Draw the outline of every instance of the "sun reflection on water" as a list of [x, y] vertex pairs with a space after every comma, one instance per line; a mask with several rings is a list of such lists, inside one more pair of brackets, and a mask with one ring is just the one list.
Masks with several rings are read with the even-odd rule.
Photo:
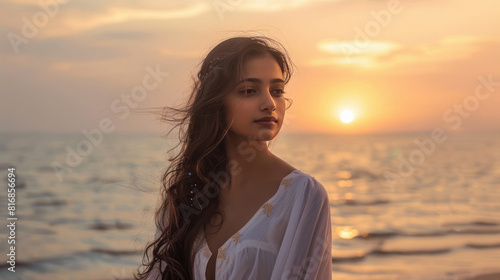
[[336, 230], [337, 235], [341, 238], [346, 239], [351, 239], [357, 236], [358, 236], [359, 232], [358, 230], [353, 228], [349, 226], [344, 226], [342, 227], [337, 227]]

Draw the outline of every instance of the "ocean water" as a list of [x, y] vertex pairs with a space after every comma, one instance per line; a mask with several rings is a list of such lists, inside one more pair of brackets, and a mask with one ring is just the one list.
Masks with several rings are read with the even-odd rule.
[[[429, 133], [416, 134], [355, 136], [315, 135], [280, 135], [270, 147], [273, 152], [300, 170], [313, 176], [323, 184], [328, 191], [331, 205], [333, 241], [333, 279], [467, 279], [476, 275], [500, 271], [500, 134], [451, 135], [442, 143], [431, 142]], [[154, 235], [153, 213], [157, 204], [159, 181], [168, 161], [168, 151], [175, 142], [167, 142], [159, 136], [111, 133], [89, 145], [84, 134], [31, 133], [13, 134], [2, 133], [0, 137], [0, 166], [3, 190], [0, 194], [0, 216], [4, 225], [0, 227], [0, 279], [133, 279], [132, 272], [141, 264], [143, 247]], [[8, 271], [9, 238], [12, 234], [7, 226], [7, 187], [8, 168], [15, 167], [16, 183], [15, 273]]]

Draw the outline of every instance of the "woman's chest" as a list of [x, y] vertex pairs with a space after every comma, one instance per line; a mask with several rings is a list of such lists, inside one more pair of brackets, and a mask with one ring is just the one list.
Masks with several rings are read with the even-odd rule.
[[227, 208], [222, 211], [222, 215], [214, 215], [209, 224], [205, 228], [205, 239], [210, 250], [214, 254], [233, 236], [247, 224], [249, 223], [252, 218], [259, 209], [259, 207], [248, 203], [240, 202], [239, 207]]
[[205, 239], [212, 253], [216, 252], [223, 244], [248, 224], [257, 218], [262, 209], [268, 207], [270, 198], [276, 193], [277, 189], [275, 185], [270, 185], [262, 188], [267, 191], [250, 193], [244, 193], [227, 197], [221, 196], [221, 203], [220, 210], [221, 214], [217, 214], [213, 215], [209, 223], [205, 227]]

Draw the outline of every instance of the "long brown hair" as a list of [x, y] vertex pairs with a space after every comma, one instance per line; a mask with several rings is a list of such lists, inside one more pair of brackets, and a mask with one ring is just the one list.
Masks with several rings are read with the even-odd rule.
[[[291, 78], [292, 66], [287, 53], [280, 43], [267, 37], [234, 37], [220, 43], [210, 51], [203, 61], [196, 78], [194, 78], [192, 92], [184, 108], [163, 107], [161, 115], [163, 121], [177, 123], [167, 134], [177, 127], [179, 128], [179, 145], [182, 144], [180, 152], [176, 156], [169, 159], [170, 163], [162, 177], [162, 203], [155, 213], [155, 224], [162, 234], [148, 245], [144, 252], [142, 265], [147, 268], [135, 275], [135, 279], [147, 279], [155, 265], [159, 267], [160, 261], [167, 264], [162, 266], [162, 279], [193, 279], [193, 257], [191, 253], [198, 234], [214, 214], [222, 217], [222, 213], [218, 210], [218, 191], [222, 184], [215, 174], [226, 172], [228, 161], [223, 141], [231, 125], [227, 123], [224, 98], [234, 87], [243, 74], [243, 67], [246, 60], [252, 57], [268, 54], [274, 58], [281, 69], [285, 83]], [[152, 248], [152, 260], [148, 255]], [[290, 99], [285, 99], [291, 103]]]

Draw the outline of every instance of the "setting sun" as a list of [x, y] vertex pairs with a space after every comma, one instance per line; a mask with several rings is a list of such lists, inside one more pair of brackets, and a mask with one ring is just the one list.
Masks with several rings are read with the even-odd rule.
[[348, 123], [352, 122], [354, 118], [354, 114], [349, 110], [345, 110], [341, 112], [340, 116], [340, 120], [344, 123]]

